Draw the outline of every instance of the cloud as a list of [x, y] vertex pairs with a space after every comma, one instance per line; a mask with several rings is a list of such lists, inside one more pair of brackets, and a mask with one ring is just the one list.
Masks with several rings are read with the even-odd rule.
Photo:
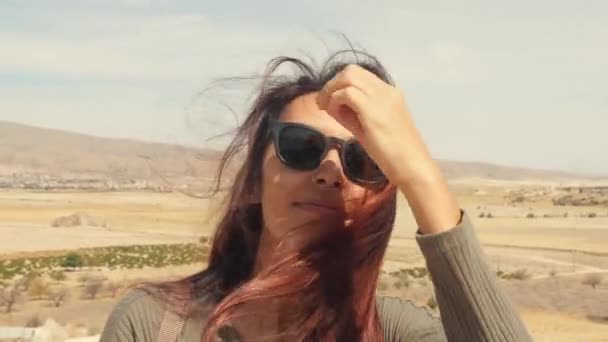
[[[105, 79], [154, 78], [188, 78], [212, 70], [216, 70], [237, 59], [242, 60], [239, 64], [246, 67], [248, 58], [265, 52], [264, 48], [267, 42], [286, 42], [290, 33], [280, 30], [266, 29], [260, 28], [252, 30], [225, 25], [202, 15], [140, 16], [106, 14], [100, 15], [85, 14], [71, 18], [70, 24], [63, 27], [63, 31], [80, 30], [89, 30], [89, 32], [80, 32], [80, 37], [71, 37], [62, 33], [46, 34], [23, 32], [0, 32], [0, 39], [3, 43], [0, 47], [0, 69], [33, 72], [64, 77], [92, 77]], [[242, 56], [245, 51], [251, 56]], [[108, 27], [100, 31], [101, 26]]]
[[122, 0], [121, 3], [128, 6], [133, 6], [138, 7], [143, 6], [150, 5], [151, 1], [149, 0]]
[[[167, 136], [185, 136], [191, 133], [190, 127], [182, 127], [188, 111], [203, 113], [193, 119], [204, 129], [208, 128], [206, 114], [224, 115], [207, 103], [190, 104], [193, 96], [216, 77], [248, 75], [262, 70], [269, 59], [279, 54], [325, 56], [327, 51], [348, 46], [337, 32], [344, 33], [357, 45], [378, 56], [405, 91], [417, 123], [434, 152], [440, 157], [536, 165], [564, 165], [573, 170], [566, 155], [601, 147], [601, 141], [586, 147], [589, 137], [601, 137], [606, 123], [605, 81], [608, 77], [608, 45], [604, 44], [608, 29], [603, 13], [607, 10], [605, 2], [592, 2], [582, 7], [574, 2], [528, 2], [523, 5], [492, 2], [474, 5], [444, 1], [422, 2], [385, 1], [381, 3], [363, 0], [355, 5], [345, 0], [285, 2], [280, 0], [230, 2], [151, 0], [59, 0], [48, 3], [32, 0], [0, 3], [0, 118], [111, 136], [125, 136], [163, 140]], [[592, 153], [577, 165], [589, 169], [606, 167]], [[241, 95], [228, 94], [232, 99], [241, 100]]]

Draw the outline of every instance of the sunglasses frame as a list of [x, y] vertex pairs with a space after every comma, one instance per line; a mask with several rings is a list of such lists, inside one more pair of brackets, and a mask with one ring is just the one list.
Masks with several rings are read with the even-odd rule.
[[[319, 163], [324, 160], [329, 150], [335, 147], [338, 151], [343, 170], [346, 177], [355, 183], [366, 185], [376, 185], [386, 183], [387, 179], [384, 173], [382, 178], [376, 181], [360, 179], [352, 176], [345, 163], [345, 154], [346, 150], [343, 146], [354, 142], [358, 143], [355, 138], [348, 139], [346, 140], [335, 137], [329, 137], [312, 127], [303, 123], [289, 122], [275, 120], [270, 123], [270, 130], [276, 154], [283, 164], [295, 170], [308, 171], [316, 169], [320, 164], [311, 169], [306, 168], [302, 169], [290, 165], [283, 157], [279, 151], [279, 138], [282, 130], [287, 127], [299, 127], [314, 132], [324, 139], [325, 147], [319, 159]], [[367, 157], [371, 159], [368, 155]]]

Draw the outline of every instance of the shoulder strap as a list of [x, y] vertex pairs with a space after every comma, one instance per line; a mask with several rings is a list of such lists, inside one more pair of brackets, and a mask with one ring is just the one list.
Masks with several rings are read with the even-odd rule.
[[176, 342], [177, 338], [181, 331], [184, 324], [184, 320], [179, 316], [169, 310], [165, 309], [165, 310], [160, 326], [157, 342]]

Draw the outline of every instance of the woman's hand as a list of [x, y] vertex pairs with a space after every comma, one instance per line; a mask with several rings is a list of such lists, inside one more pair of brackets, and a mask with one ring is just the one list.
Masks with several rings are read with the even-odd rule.
[[419, 179], [429, 176], [428, 172], [433, 169], [435, 164], [414, 125], [404, 99], [402, 92], [380, 79], [374, 74], [357, 65], [349, 65], [328, 82], [318, 94], [317, 101], [320, 108], [325, 110], [341, 124], [351, 131], [393, 184], [400, 186]]
[[442, 231], [455, 225], [460, 217], [460, 209], [449, 190], [437, 164], [432, 158], [417, 129], [414, 124], [401, 91], [385, 82], [369, 71], [357, 65], [349, 65], [328, 82], [318, 94], [317, 105], [333, 117], [353, 134], [391, 182], [400, 188], [406, 197], [413, 211], [421, 231], [427, 233]]

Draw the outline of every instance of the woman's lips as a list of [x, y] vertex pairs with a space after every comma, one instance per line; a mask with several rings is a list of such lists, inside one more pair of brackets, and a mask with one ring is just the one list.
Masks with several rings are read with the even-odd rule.
[[319, 203], [307, 202], [293, 202], [294, 206], [300, 208], [304, 210], [310, 211], [318, 213], [331, 214], [340, 214], [344, 211], [336, 207], [324, 204]]

